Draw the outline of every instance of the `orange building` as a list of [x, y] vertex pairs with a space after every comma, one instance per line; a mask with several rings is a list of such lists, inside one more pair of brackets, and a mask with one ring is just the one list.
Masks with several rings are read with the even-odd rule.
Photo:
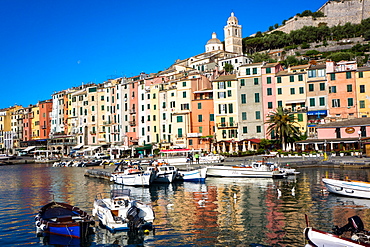
[[191, 103], [192, 104], [191, 109], [192, 109], [191, 116], [191, 133], [188, 133], [188, 148], [192, 149], [199, 149], [210, 152], [215, 130], [214, 114], [213, 89], [204, 89], [206, 90], [194, 91], [194, 98]]
[[329, 91], [328, 97], [329, 111], [328, 117], [333, 118], [352, 118], [357, 117], [358, 110], [356, 92], [356, 77], [357, 63], [354, 61], [343, 61], [336, 63], [332, 61], [328, 61], [326, 65], [328, 81]]
[[40, 127], [39, 138], [42, 139], [48, 139], [49, 137], [50, 130], [51, 126], [51, 117], [50, 117], [52, 110], [52, 100], [47, 100], [39, 102], [39, 106], [40, 116], [39, 115]]

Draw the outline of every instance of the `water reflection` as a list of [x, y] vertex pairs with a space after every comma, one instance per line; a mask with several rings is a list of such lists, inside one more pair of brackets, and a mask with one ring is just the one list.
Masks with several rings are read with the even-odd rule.
[[[147, 246], [182, 246], [186, 245], [205, 246], [247, 246], [253, 243], [273, 246], [304, 246], [302, 233], [305, 226], [304, 214], [307, 214], [313, 227], [329, 232], [334, 225], [345, 225], [349, 216], [358, 215], [362, 218], [366, 228], [370, 229], [370, 200], [341, 197], [325, 193], [324, 186], [321, 181], [321, 177], [340, 178], [348, 177], [351, 179], [369, 181], [369, 170], [353, 170], [313, 168], [300, 170], [301, 174], [295, 178], [277, 180], [269, 179], [246, 179], [208, 178], [204, 184], [192, 183], [159, 184], [146, 188], [131, 187], [131, 195], [137, 199], [151, 204], [156, 216], [154, 223], [156, 229], [155, 235], [131, 236], [126, 233], [111, 234], [102, 229], [98, 228], [89, 245], [94, 246], [112, 246], [116, 243], [120, 245]], [[41, 246], [45, 243], [35, 236], [34, 216], [40, 207], [53, 199], [75, 205], [87, 212], [91, 212], [96, 194], [125, 186], [114, 185], [102, 180], [83, 177], [85, 168], [73, 167], [51, 167], [35, 164], [36, 165], [0, 166], [0, 188], [2, 195], [0, 199], [0, 246], [21, 246], [28, 245]]]

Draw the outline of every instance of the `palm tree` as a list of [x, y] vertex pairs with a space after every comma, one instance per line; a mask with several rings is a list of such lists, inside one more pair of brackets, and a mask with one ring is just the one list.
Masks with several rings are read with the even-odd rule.
[[282, 146], [282, 149], [285, 150], [285, 144], [291, 139], [300, 135], [299, 128], [297, 127], [297, 123], [295, 120], [294, 114], [289, 112], [281, 107], [278, 107], [276, 110], [268, 115], [268, 120], [264, 123], [269, 124], [269, 125], [267, 129], [267, 134], [271, 134], [272, 130], [273, 131], [275, 132], [278, 139]]

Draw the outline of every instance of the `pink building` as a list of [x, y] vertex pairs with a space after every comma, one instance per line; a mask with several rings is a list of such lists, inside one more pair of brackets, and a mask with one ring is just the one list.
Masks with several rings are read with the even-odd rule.
[[305, 151], [321, 151], [325, 152], [334, 151], [336, 152], [354, 150], [360, 150], [365, 153], [368, 144], [364, 141], [367, 140], [370, 133], [370, 118], [358, 118], [354, 119], [341, 121], [335, 121], [325, 124], [321, 124], [317, 126], [317, 131], [318, 139], [310, 139], [302, 141], [296, 142], [300, 150]]
[[[269, 112], [273, 111], [278, 107], [276, 98], [276, 94], [277, 90], [276, 89], [277, 77], [275, 76], [278, 72], [283, 70], [282, 64], [278, 63], [269, 63], [262, 66], [261, 71], [262, 76], [261, 80], [262, 80], [261, 86], [262, 84], [263, 114], [263, 122], [265, 122], [269, 119], [267, 117], [269, 114]], [[264, 124], [264, 133], [268, 133], [267, 132], [268, 124]], [[271, 139], [271, 136], [267, 136], [267, 134], [266, 134], [266, 138]]]

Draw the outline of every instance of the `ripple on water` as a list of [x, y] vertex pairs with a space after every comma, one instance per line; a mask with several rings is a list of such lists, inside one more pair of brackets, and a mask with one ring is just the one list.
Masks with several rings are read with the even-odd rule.
[[[334, 224], [339, 225], [346, 222], [348, 217], [357, 214], [361, 216], [366, 226], [370, 226], [370, 204], [368, 200], [358, 200], [350, 198], [343, 198], [321, 192], [324, 188], [320, 178], [325, 176], [340, 178], [348, 176], [352, 179], [368, 181], [368, 171], [339, 170], [314, 168], [300, 170], [301, 174], [295, 179], [280, 180], [264, 179], [227, 179], [207, 178], [206, 184], [182, 183], [167, 185], [155, 185], [150, 188], [130, 188], [132, 195], [152, 205], [156, 216], [155, 222], [156, 234], [140, 238], [118, 233], [113, 235], [100, 230], [93, 238], [91, 246], [106, 246], [118, 239], [122, 246], [133, 242], [147, 246], [247, 246], [252, 243], [279, 246], [304, 246], [302, 231], [305, 226], [305, 214], [307, 214], [312, 225], [322, 230], [329, 231]], [[75, 205], [90, 213], [96, 193], [110, 190], [121, 186], [112, 186], [108, 182], [83, 177], [85, 168], [55, 168], [37, 164], [33, 165], [0, 167], [0, 187], [2, 194], [0, 201], [0, 245], [5, 247], [30, 245], [43, 246], [42, 241], [35, 236], [34, 216], [42, 206], [53, 199]]]

